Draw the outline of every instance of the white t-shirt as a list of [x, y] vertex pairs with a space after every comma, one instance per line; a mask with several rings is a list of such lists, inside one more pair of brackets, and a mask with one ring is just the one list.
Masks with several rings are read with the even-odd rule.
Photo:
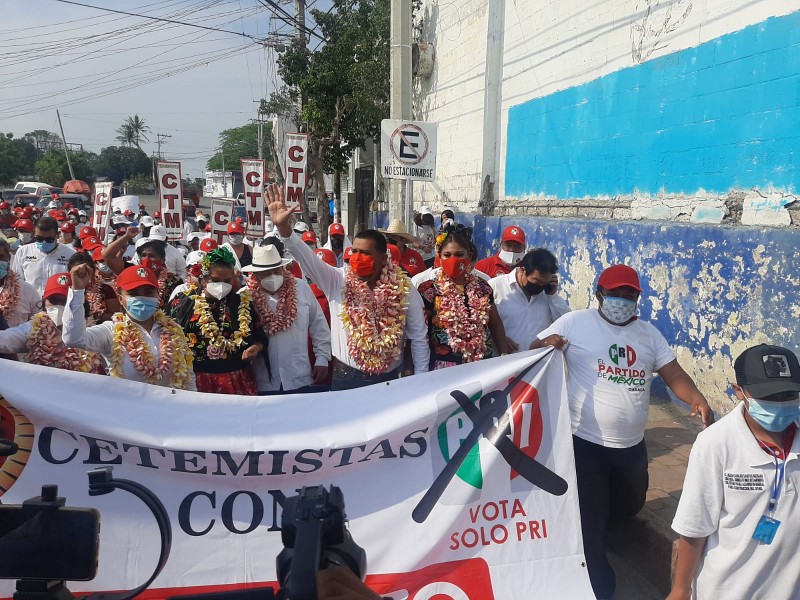
[[504, 326], [506, 335], [519, 345], [518, 352], [526, 352], [537, 338], [538, 334], [570, 310], [568, 303], [556, 293], [551, 295], [543, 291], [529, 298], [522, 287], [518, 283], [516, 277], [517, 270], [515, 269], [508, 273], [492, 278], [489, 283], [493, 290], [495, 304]]
[[650, 323], [638, 319], [624, 326], [613, 325], [605, 320], [596, 309], [586, 309], [565, 314], [537, 336], [540, 340], [557, 333], [570, 341], [563, 351], [568, 368], [567, 387], [573, 433], [584, 440], [607, 447], [618, 448], [632, 447], [642, 441], [648, 415], [650, 388], [654, 373], [676, 358], [662, 334]]
[[800, 448], [800, 432], [796, 435], [785, 464], [784, 480], [774, 516], [780, 523], [774, 540], [768, 545], [757, 542], [752, 536], [761, 517], [767, 513], [771, 492], [776, 480], [776, 466], [773, 458], [760, 447], [745, 421], [744, 404], [740, 403], [734, 410], [698, 435], [691, 452], [683, 489], [672, 528], [679, 534], [691, 538], [708, 537], [693, 585], [693, 599], [742, 599], [797, 600], [800, 596], [800, 554], [798, 550], [797, 533], [800, 529], [800, 464], [797, 459]]

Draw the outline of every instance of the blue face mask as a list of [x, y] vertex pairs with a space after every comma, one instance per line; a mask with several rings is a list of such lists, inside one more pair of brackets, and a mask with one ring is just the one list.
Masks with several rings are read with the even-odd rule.
[[141, 322], [146, 320], [153, 316], [159, 305], [159, 299], [150, 297], [128, 297], [126, 301], [126, 311], [133, 320]]
[[0, 279], [2, 279], [6, 277], [8, 273], [10, 263], [7, 261], [0, 261]]
[[800, 401], [773, 402], [752, 398], [748, 398], [748, 411], [751, 417], [762, 427], [766, 430], [772, 432], [782, 432], [794, 422], [800, 415]]
[[11, 253], [12, 252], [16, 252], [18, 249], [20, 245], [20, 240], [17, 238], [13, 238], [9, 240]]
[[50, 253], [56, 248], [57, 242], [53, 241], [54, 242], [36, 242], [36, 246], [39, 251], [46, 253]]

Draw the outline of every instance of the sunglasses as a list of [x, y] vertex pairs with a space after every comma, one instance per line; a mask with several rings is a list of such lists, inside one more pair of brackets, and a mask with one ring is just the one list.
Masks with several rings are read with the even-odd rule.
[[56, 237], [49, 237], [45, 238], [40, 236], [34, 236], [33, 239], [34, 242], [52, 243], [56, 241]]

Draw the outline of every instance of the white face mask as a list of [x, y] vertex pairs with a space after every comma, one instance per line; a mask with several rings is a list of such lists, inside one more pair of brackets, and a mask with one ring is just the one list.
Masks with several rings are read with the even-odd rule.
[[26, 232], [20, 232], [19, 237], [20, 241], [24, 244], [26, 244], [30, 242], [32, 238], [32, 233]]
[[231, 244], [235, 246], [243, 243], [244, 236], [240, 234], [231, 234], [233, 235], [229, 235], [229, 240]]
[[524, 257], [525, 253], [523, 252], [512, 252], [504, 250], [500, 250], [498, 257], [506, 264], [510, 266], [516, 266], [519, 261]]
[[232, 290], [232, 286], [230, 283], [222, 282], [209, 282], [206, 286], [206, 292], [210, 295], [218, 300], [225, 298]]
[[260, 284], [263, 289], [269, 293], [273, 293], [279, 290], [283, 284], [284, 280], [283, 275], [279, 274], [273, 274], [265, 277], [260, 280]]
[[66, 306], [56, 305], [51, 305], [46, 308], [46, 311], [49, 317], [57, 327], [61, 327], [63, 320], [63, 314]]
[[638, 302], [618, 297], [604, 296], [603, 301], [599, 309], [602, 314], [611, 322], [617, 324], [623, 324], [629, 322], [636, 314]]

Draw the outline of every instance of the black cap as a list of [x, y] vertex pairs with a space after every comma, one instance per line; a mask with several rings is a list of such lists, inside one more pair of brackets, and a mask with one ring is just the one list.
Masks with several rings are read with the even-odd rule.
[[797, 356], [789, 350], [782, 347], [763, 344], [749, 348], [736, 358], [734, 367], [737, 384], [756, 398], [764, 398], [771, 395], [789, 392], [800, 392], [800, 367]]

